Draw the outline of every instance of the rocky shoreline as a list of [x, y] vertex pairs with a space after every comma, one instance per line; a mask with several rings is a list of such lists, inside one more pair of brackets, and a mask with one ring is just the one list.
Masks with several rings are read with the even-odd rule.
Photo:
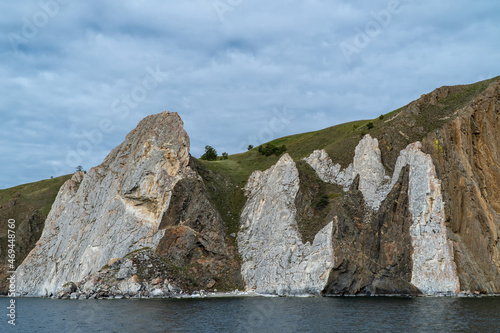
[[[294, 296], [286, 295], [281, 296], [277, 295], [272, 295], [260, 294], [253, 292], [245, 292], [237, 290], [230, 292], [224, 292], [199, 290], [192, 292], [169, 293], [162, 296], [146, 292], [141, 292], [134, 295], [116, 293], [118, 294], [112, 294], [102, 291], [91, 294], [77, 291], [69, 293], [59, 294], [55, 296], [41, 296], [16, 295], [16, 298], [44, 298], [69, 300], [92, 300], [135, 299], [185, 299], [208, 298], [221, 298], [244, 297], [344, 297], [348, 298], [355, 297], [378, 297], [401, 298], [414, 298], [418, 297], [431, 298], [447, 297], [448, 298], [487, 298], [500, 297], [500, 294], [484, 294], [477, 291], [473, 292], [467, 291], [463, 291], [457, 294], [442, 293], [434, 295], [410, 295], [406, 294], [354, 295], [349, 294], [345, 295], [298, 295]], [[0, 295], [0, 298], [8, 296]]]

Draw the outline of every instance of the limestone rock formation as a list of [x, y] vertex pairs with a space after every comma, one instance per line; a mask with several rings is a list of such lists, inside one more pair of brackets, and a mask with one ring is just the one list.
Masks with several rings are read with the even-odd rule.
[[315, 237], [313, 243], [302, 243], [301, 238], [297, 230], [295, 200], [299, 187], [299, 175], [294, 162], [289, 155], [285, 154], [276, 165], [263, 172], [255, 171], [250, 178], [246, 186], [248, 200], [243, 210], [241, 218], [242, 224], [238, 237], [238, 244], [243, 263], [241, 269], [247, 290], [255, 291], [259, 293], [285, 295], [308, 294], [319, 294], [323, 289], [328, 279], [328, 275], [334, 261], [332, 243], [332, 222], [325, 226]]
[[[500, 80], [494, 79], [476, 85], [440, 88], [403, 108], [388, 119], [375, 120], [376, 129], [359, 140], [359, 133], [334, 130], [301, 137], [292, 148], [275, 163], [251, 151], [230, 161], [207, 164], [190, 157], [188, 137], [177, 114], [168, 112], [145, 118], [102, 163], [85, 174], [79, 171], [62, 186], [45, 224], [41, 238], [17, 270], [17, 290], [28, 295], [61, 295], [67, 298], [168, 296], [198, 290], [225, 290], [244, 289], [259, 293], [285, 295], [318, 294], [330, 295], [375, 294], [454, 294], [469, 290], [473, 293], [500, 293]], [[339, 139], [301, 160], [294, 161], [291, 156], [303, 156], [327, 137], [324, 133], [341, 135]], [[246, 155], [256, 168], [240, 167]], [[3, 203], [11, 208], [17, 206], [14, 198]]]
[[341, 164], [334, 164], [328, 155], [325, 150], [315, 150], [312, 154], [304, 159], [316, 172], [319, 178], [325, 182], [336, 183], [348, 188], [352, 180], [351, 177], [345, 180], [339, 176], [341, 169]]
[[[181, 180], [200, 178], [189, 166], [189, 139], [182, 127], [182, 121], [176, 113], [165, 113], [147, 117], [126, 137], [125, 141], [111, 152], [100, 166], [93, 168], [85, 175], [81, 172], [76, 173], [61, 189], [46, 222], [42, 236], [28, 256], [16, 271], [19, 280], [18, 291], [32, 295], [55, 294], [58, 287], [70, 281], [76, 282], [99, 270], [112, 258], [120, 258], [136, 250], [149, 247], [155, 249], [167, 231], [159, 227], [169, 205], [175, 185]], [[218, 251], [224, 251], [224, 244], [217, 239]], [[211, 233], [224, 232], [223, 230], [211, 228]]]
[[458, 293], [460, 287], [451, 243], [448, 239], [448, 235], [445, 223], [446, 218], [441, 190], [441, 182], [437, 177], [434, 165], [430, 156], [421, 151], [421, 143], [417, 142], [408, 146], [401, 154], [397, 161], [393, 181], [402, 168], [406, 165], [410, 165], [409, 182], [409, 210], [414, 221], [410, 228], [413, 250], [412, 259], [413, 265], [411, 282], [425, 294], [433, 294], [439, 292], [449, 292]]
[[[120, 298], [161, 297], [175, 296], [181, 293], [182, 289], [176, 285], [179, 280], [174, 268], [169, 266], [156, 254], [150, 250], [143, 250], [132, 253], [125, 258], [112, 258], [103, 269], [96, 273], [87, 276], [74, 287], [73, 292], [77, 292], [79, 298]], [[62, 297], [69, 296], [67, 288], [62, 287], [58, 291], [58, 297]]]
[[442, 193], [446, 219], [445, 223], [453, 242], [454, 256], [462, 290], [479, 291], [489, 293], [500, 293], [500, 244], [499, 240], [500, 220], [500, 81], [496, 80], [487, 87], [485, 91], [464, 107], [455, 111], [455, 118], [427, 138], [423, 144], [423, 151], [431, 155], [436, 167], [436, 172], [442, 183]]
[[381, 202], [389, 192], [391, 188], [389, 178], [385, 176], [385, 169], [381, 159], [381, 153], [378, 144], [378, 140], [373, 138], [368, 133], [357, 145], [353, 162], [345, 170], [341, 170], [340, 164], [333, 165], [331, 160], [327, 153], [323, 150], [316, 150], [309, 156], [304, 159], [316, 172], [321, 179], [327, 182], [343, 186], [345, 191], [349, 189], [356, 175], [360, 174], [360, 180], [359, 189], [363, 193], [365, 201], [372, 209], [378, 210]]
[[381, 160], [381, 153], [378, 144], [378, 140], [373, 138], [367, 134], [359, 143], [355, 150], [355, 154], [353, 162], [352, 179], [359, 173], [360, 177], [359, 189], [363, 194], [366, 203], [371, 207], [375, 209], [379, 207], [381, 202], [386, 196], [390, 189], [386, 187], [382, 188], [383, 182], [387, 180], [385, 177], [385, 170]]
[[[434, 165], [431, 157], [421, 151], [421, 143], [417, 142], [408, 146], [401, 154], [396, 163], [393, 176], [391, 182], [385, 175], [377, 140], [366, 135], [356, 147], [354, 160], [352, 166], [352, 178], [359, 177], [359, 182], [356, 187], [363, 194], [364, 202], [373, 209], [377, 210], [398, 181], [402, 169], [406, 166], [410, 166], [408, 190], [408, 209], [411, 214], [413, 222], [409, 230], [413, 249], [412, 258], [411, 284], [426, 294], [434, 294], [440, 292], [448, 292], [457, 293], [460, 289], [456, 267], [451, 243], [448, 238], [445, 222], [444, 206], [441, 191], [441, 183], [436, 174]], [[319, 177], [330, 182], [338, 182], [338, 178], [329, 172], [338, 170], [338, 166], [332, 168], [332, 163], [325, 152], [315, 151], [312, 155], [305, 159], [315, 170]], [[373, 217], [367, 215], [357, 217], [364, 220], [367, 226]], [[361, 234], [367, 231], [363, 225], [359, 227]], [[363, 239], [363, 243], [369, 243], [376, 240]], [[361, 252], [368, 256], [367, 251], [356, 249]], [[343, 247], [350, 247], [344, 243]]]

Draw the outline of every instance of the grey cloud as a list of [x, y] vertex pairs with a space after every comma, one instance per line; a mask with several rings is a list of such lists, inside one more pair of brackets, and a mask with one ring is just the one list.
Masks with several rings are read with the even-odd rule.
[[[222, 22], [211, 0], [199, 0], [186, 2], [138, 1], [128, 0], [116, 3], [110, 1], [92, 2], [70, 1], [15, 53], [7, 37], [8, 32], [21, 32], [24, 17], [31, 19], [41, 8], [36, 2], [1, 3], [0, 8], [6, 14], [0, 25], [5, 37], [0, 47], [1, 98], [0, 103], [0, 152], [7, 162], [0, 167], [0, 188], [75, 171], [66, 158], [87, 140], [86, 133], [97, 131], [102, 120], [113, 120], [113, 129], [103, 134], [100, 142], [92, 145], [90, 152], [81, 157], [81, 164], [87, 169], [100, 163], [109, 151], [145, 116], [166, 110], [175, 111], [181, 115], [191, 139], [193, 156], [201, 156], [205, 144], [211, 144], [220, 152], [238, 153], [247, 144], [259, 144], [268, 139], [321, 128], [351, 120], [376, 117], [399, 107], [440, 85], [468, 83], [498, 75], [498, 68], [500, 5], [492, 1], [456, 2], [446, 0], [441, 2], [401, 0], [403, 9], [348, 63], [339, 46], [343, 41], [351, 43], [357, 32], [374, 19], [372, 13], [386, 9], [390, 1], [273, 1], [243, 1], [225, 13]], [[131, 107], [121, 108], [134, 91], [138, 92], [149, 68], [158, 68], [169, 75]], [[286, 108], [290, 116], [285, 125], [268, 130], [275, 113]]]

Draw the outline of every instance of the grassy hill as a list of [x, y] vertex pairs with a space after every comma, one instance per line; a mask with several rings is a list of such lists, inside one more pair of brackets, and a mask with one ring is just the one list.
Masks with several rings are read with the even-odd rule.
[[[339, 163], [345, 168], [353, 159], [355, 147], [364, 135], [368, 134], [378, 139], [383, 161], [387, 171], [391, 172], [400, 151], [410, 143], [423, 139], [429, 134], [461, 114], [470, 102], [485, 90], [490, 83], [500, 79], [496, 78], [467, 85], [440, 88], [403, 107], [374, 119], [357, 121], [329, 127], [321, 130], [284, 137], [269, 142], [277, 146], [285, 145], [288, 152], [297, 163], [317, 149], [325, 149], [334, 163]], [[17, 240], [16, 257], [16, 265], [20, 264], [39, 238], [43, 230], [44, 223], [60, 187], [71, 175], [18, 186], [0, 191], [0, 266], [2, 270], [0, 274], [0, 291], [5, 287], [7, 236], [7, 219], [17, 220], [16, 229]], [[275, 164], [280, 156], [263, 156], [256, 147], [249, 151], [229, 156], [227, 160], [207, 161], [192, 158], [191, 165], [200, 173], [207, 187], [211, 201], [215, 204], [228, 226], [229, 233], [237, 233], [239, 228], [239, 217], [246, 200], [243, 188], [252, 172], [256, 170], [264, 170]], [[314, 171], [299, 162], [299, 171], [312, 183], [316, 182]], [[339, 189], [322, 189], [324, 195], [335, 197]], [[318, 181], [317, 188], [322, 187]]]
[[[334, 163], [340, 163], [344, 169], [352, 162], [355, 148], [362, 137], [366, 134], [378, 139], [384, 165], [387, 171], [391, 173], [400, 151], [412, 142], [424, 140], [426, 136], [461, 114], [466, 106], [487, 88], [493, 81], [500, 80], [500, 76], [491, 79], [468, 85], [455, 86], [451, 87], [446, 86], [439, 88], [415, 101], [403, 107], [374, 119], [357, 121], [333, 126], [317, 131], [283, 137], [269, 142], [277, 146], [285, 145], [289, 154], [296, 161], [308, 156], [316, 149], [325, 149]], [[229, 226], [230, 232], [238, 232], [238, 218], [245, 202], [245, 198], [242, 189], [251, 173], [256, 170], [264, 170], [275, 164], [280, 157], [274, 155], [267, 157], [258, 152], [258, 146], [251, 150], [243, 153], [232, 155], [226, 160], [208, 161], [193, 159], [193, 163], [204, 179], [213, 201], [218, 207]]]
[[41, 235], [46, 218], [61, 186], [72, 176], [68, 175], [56, 178], [28, 184], [18, 186], [0, 191], [0, 291], [4, 290], [6, 281], [7, 263], [7, 222], [10, 218], [16, 220], [16, 258], [15, 263], [16, 267], [22, 262]]

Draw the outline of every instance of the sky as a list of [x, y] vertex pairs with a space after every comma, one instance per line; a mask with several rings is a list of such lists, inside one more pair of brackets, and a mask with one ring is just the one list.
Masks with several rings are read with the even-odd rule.
[[111, 1], [39, 0], [33, 1], [2, 1], [0, 24], [0, 189], [71, 173], [80, 165], [87, 170], [99, 164], [145, 116], [169, 110], [180, 114], [191, 141], [191, 154], [198, 158], [208, 144], [219, 152], [240, 153], [249, 145], [257, 145], [282, 136], [317, 130], [349, 121], [374, 118], [405, 105], [440, 86], [472, 83], [500, 75], [500, 1], [428, 0], [301, 0], [195, 0], [185, 1], [133, 0]]

